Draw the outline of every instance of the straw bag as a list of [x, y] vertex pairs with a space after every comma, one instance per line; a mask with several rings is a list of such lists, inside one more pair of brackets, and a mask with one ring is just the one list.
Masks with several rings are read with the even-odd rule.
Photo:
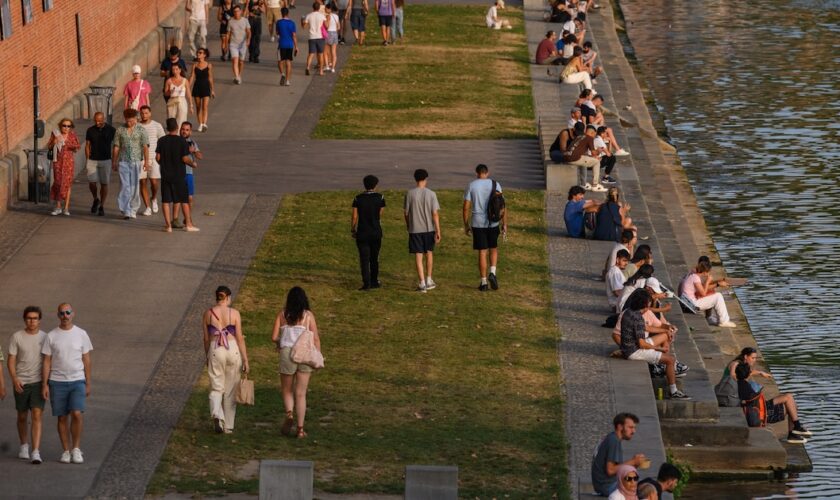
[[292, 347], [290, 355], [292, 361], [297, 364], [303, 364], [316, 369], [324, 368], [324, 358], [322, 354], [315, 345], [313, 332], [307, 328], [300, 336]]
[[238, 386], [235, 396], [236, 401], [238, 404], [249, 405], [254, 405], [254, 382], [247, 378], [247, 374], [243, 374]]

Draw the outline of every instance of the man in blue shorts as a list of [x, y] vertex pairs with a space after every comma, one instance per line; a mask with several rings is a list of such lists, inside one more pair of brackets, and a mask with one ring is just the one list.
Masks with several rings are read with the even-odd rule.
[[[466, 235], [473, 235], [473, 248], [478, 251], [480, 282], [479, 290], [483, 292], [490, 289], [498, 290], [497, 270], [498, 256], [498, 238], [500, 234], [506, 234], [507, 226], [507, 210], [503, 210], [501, 221], [497, 222], [490, 222], [488, 211], [491, 194], [493, 194], [494, 182], [489, 176], [489, 168], [483, 164], [479, 164], [475, 169], [477, 178], [471, 182], [464, 193], [463, 214], [464, 230]], [[495, 181], [495, 190], [501, 194], [502, 189], [500, 184]], [[488, 255], [489, 257], [489, 276], [488, 273]]]
[[298, 52], [296, 32], [296, 24], [288, 18], [289, 10], [286, 6], [281, 9], [281, 19], [277, 21], [275, 31], [278, 36], [278, 68], [281, 74], [280, 85], [289, 86], [292, 72], [292, 61]]
[[91, 364], [90, 353], [92, 346], [87, 333], [73, 324], [74, 312], [70, 303], [61, 303], [58, 308], [59, 326], [48, 333], [41, 350], [43, 356], [42, 379], [42, 396], [45, 400], [49, 399], [53, 416], [58, 417], [58, 432], [64, 450], [59, 462], [80, 464], [84, 462], [80, 446], [86, 398], [91, 394]]
[[[193, 169], [198, 167], [197, 160], [203, 159], [203, 155], [198, 146], [191, 137], [192, 125], [190, 121], [186, 121], [181, 124], [180, 131], [181, 137], [185, 139], [189, 147], [190, 157], [192, 161], [192, 165], [186, 164], [186, 179], [189, 196], [189, 204], [190, 213], [193, 214], [193, 202], [195, 190], [195, 185]], [[182, 225], [179, 219], [180, 209], [180, 205], [175, 205], [173, 211], [172, 228], [182, 228], [192, 224], [192, 220], [188, 221], [186, 217]]]

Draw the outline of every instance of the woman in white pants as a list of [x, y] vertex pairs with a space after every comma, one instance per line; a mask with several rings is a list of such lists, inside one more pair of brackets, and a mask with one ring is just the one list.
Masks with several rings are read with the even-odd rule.
[[[707, 315], [710, 322], [718, 326], [731, 328], [737, 326], [730, 319], [723, 295], [713, 289], [712, 282], [709, 278], [711, 267], [709, 261], [701, 260], [693, 271], [683, 279], [680, 285], [680, 296], [690, 301], [700, 311], [708, 311]], [[726, 281], [719, 281], [718, 284], [726, 285]]]
[[570, 84], [578, 84], [583, 83], [584, 87], [589, 90], [593, 89], [590, 75], [582, 59], [582, 49], [579, 47], [575, 47], [571, 58], [562, 71], [560, 75], [560, 82]]
[[225, 286], [219, 286], [216, 291], [216, 304], [205, 312], [203, 322], [203, 341], [206, 354], [210, 387], [209, 401], [211, 414], [214, 424], [214, 430], [218, 433], [233, 433], [236, 413], [235, 392], [239, 384], [241, 371], [249, 373], [249, 365], [246, 347], [242, 330], [240, 312], [230, 307], [231, 290]]
[[190, 112], [194, 112], [193, 101], [188, 80], [182, 76], [180, 67], [174, 64], [171, 71], [173, 75], [165, 81], [164, 94], [169, 98], [167, 102], [167, 118], [177, 118], [179, 126], [187, 119], [188, 106]]

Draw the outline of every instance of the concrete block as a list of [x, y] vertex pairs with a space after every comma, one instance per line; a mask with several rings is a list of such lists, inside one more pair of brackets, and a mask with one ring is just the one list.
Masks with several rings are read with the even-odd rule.
[[311, 500], [313, 496], [314, 465], [311, 461], [262, 460], [260, 464], [259, 489], [259, 499], [264, 500]]
[[563, 194], [567, 193], [572, 186], [579, 184], [579, 176], [578, 167], [573, 165], [552, 163], [548, 162], [545, 167], [546, 186], [546, 190], [552, 192], [557, 192]]
[[410, 465], [406, 467], [405, 500], [456, 500], [458, 496], [458, 468], [454, 466], [432, 466]]

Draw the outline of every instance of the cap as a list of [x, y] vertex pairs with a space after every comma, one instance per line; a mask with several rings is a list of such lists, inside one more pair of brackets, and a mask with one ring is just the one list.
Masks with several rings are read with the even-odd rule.
[[134, 65], [132, 68], [132, 74], [138, 74], [142, 73], [142, 70], [140, 66], [138, 65]]
[[659, 280], [654, 277], [652, 277], [645, 280], [645, 287], [651, 288], [655, 293], [663, 293]]

